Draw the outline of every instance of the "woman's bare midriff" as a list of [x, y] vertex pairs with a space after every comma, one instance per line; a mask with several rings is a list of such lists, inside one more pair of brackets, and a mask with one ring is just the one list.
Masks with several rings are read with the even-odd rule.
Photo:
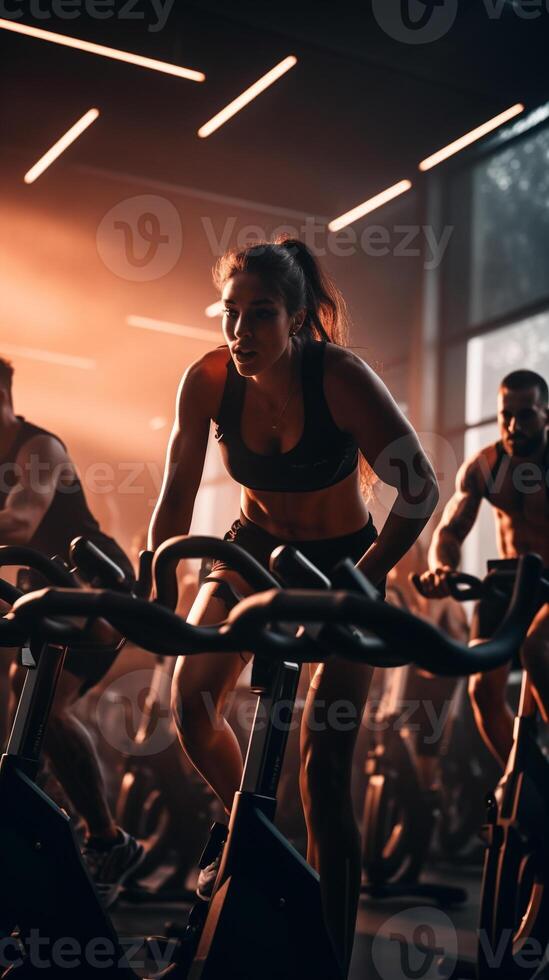
[[360, 490], [359, 474], [357, 469], [345, 479], [330, 487], [310, 492], [285, 492], [253, 490], [243, 487], [241, 493], [241, 508], [244, 516], [274, 536], [286, 540], [309, 540], [344, 536], [359, 530], [368, 522], [369, 514]]

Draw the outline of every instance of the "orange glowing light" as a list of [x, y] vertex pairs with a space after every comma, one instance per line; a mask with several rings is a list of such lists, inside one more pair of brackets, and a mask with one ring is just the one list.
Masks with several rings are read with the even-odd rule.
[[297, 57], [290, 55], [278, 64], [253, 84], [202, 126], [198, 129], [198, 136], [204, 139], [220, 127], [229, 119], [237, 113], [277, 80], [297, 63]]
[[223, 303], [221, 300], [209, 305], [205, 310], [205, 315], [210, 318], [214, 318], [222, 314], [223, 308]]
[[420, 171], [427, 171], [451, 156], [456, 154], [466, 147], [473, 143], [524, 111], [524, 105], [518, 103], [464, 135], [422, 161], [419, 165]]
[[134, 315], [128, 315], [125, 322], [132, 327], [184, 337], [191, 339], [198, 340], [210, 343], [214, 342], [218, 344], [221, 337], [220, 332], [172, 322]]
[[338, 231], [367, 214], [375, 210], [396, 197], [406, 192], [412, 187], [412, 183], [408, 180], [403, 180], [390, 187], [329, 222], [328, 227], [330, 231]]
[[0, 340], [0, 354], [48, 363], [73, 368], [85, 370], [94, 370], [97, 366], [95, 360], [64, 353], [29, 347], [22, 346]]
[[68, 147], [99, 117], [99, 109], [93, 108], [86, 113], [50, 148], [24, 176], [25, 183], [30, 184], [34, 182]]
[[202, 72], [117, 49], [61, 34], [37, 28], [0, 18], [0, 28], [29, 37], [42, 40], [114, 60], [146, 68], [170, 75], [198, 82], [203, 82], [206, 76]]

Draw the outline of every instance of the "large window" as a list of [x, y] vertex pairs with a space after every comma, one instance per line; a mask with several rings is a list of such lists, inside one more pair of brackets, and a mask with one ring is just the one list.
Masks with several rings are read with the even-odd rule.
[[548, 266], [549, 242], [549, 127], [543, 127], [477, 164], [472, 170], [472, 202], [470, 323], [475, 324], [510, 312], [542, 299], [549, 295]]
[[467, 347], [466, 425], [475, 425], [494, 416], [496, 412], [496, 397], [500, 382], [507, 373], [520, 368], [529, 368], [549, 379], [549, 311], [469, 340]]

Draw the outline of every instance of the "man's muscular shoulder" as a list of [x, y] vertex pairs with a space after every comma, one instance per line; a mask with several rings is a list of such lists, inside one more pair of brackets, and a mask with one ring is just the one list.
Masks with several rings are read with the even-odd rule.
[[489, 479], [497, 459], [497, 444], [491, 444], [484, 447], [464, 461], [458, 472], [456, 480], [456, 488], [458, 492], [471, 494], [482, 497], [486, 495], [489, 485]]

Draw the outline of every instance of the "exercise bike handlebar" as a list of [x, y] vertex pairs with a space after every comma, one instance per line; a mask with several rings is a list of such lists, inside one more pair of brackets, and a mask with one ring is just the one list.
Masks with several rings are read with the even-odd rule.
[[[237, 624], [243, 632], [248, 628], [252, 631], [264, 622], [286, 620], [296, 621], [345, 622], [364, 628], [382, 638], [387, 647], [401, 651], [404, 642], [413, 651], [409, 658], [419, 666], [433, 673], [445, 676], [461, 676], [495, 668], [510, 659], [523, 640], [536, 608], [536, 595], [542, 572], [542, 562], [537, 555], [527, 555], [521, 559], [508, 612], [493, 638], [472, 648], [455, 641], [432, 624], [408, 612], [381, 602], [346, 592], [318, 593], [296, 592], [268, 593], [244, 599], [229, 614], [228, 625]], [[360, 649], [360, 642], [357, 638], [357, 654]], [[366, 654], [358, 659], [366, 659]]]
[[169, 592], [172, 573], [181, 559], [202, 559], [206, 557], [224, 560], [255, 589], [260, 590], [279, 587], [278, 580], [252, 556], [239, 546], [212, 536], [186, 535], [169, 538], [155, 551], [152, 563], [152, 578], [158, 602], [167, 605], [165, 598]]
[[[270, 566], [287, 588], [312, 589], [325, 591], [331, 589], [354, 591], [367, 598], [380, 601], [379, 593], [364, 575], [360, 572], [349, 558], [343, 559], [330, 573], [330, 579], [325, 575], [297, 549], [289, 544], [277, 548], [271, 553]], [[353, 660], [364, 660], [374, 666], [383, 667], [396, 667], [410, 663], [410, 656], [406, 650], [390, 647], [380, 638], [366, 637], [351, 626], [332, 623], [322, 625], [316, 636], [316, 640], [320, 647], [332, 652], [336, 650], [341, 655]]]
[[[82, 537], [77, 537], [71, 542], [70, 555], [76, 566], [76, 570], [70, 570], [62, 559], [57, 557], [49, 558], [40, 552], [26, 546], [0, 546], [0, 567], [14, 566], [25, 567], [37, 572], [55, 586], [67, 587], [77, 590], [81, 584], [75, 572], [82, 573], [82, 578], [92, 577], [103, 585], [124, 589], [127, 593], [133, 587], [139, 587], [129, 580], [121, 568], [92, 542]], [[7, 616], [0, 620], [0, 647], [22, 646], [30, 638], [22, 628]], [[53, 634], [59, 642], [82, 639], [83, 633], [82, 629], [75, 630], [73, 624], [53, 623], [46, 624], [48, 633]], [[0, 598], [12, 605], [24, 594], [22, 590], [0, 578]], [[144, 559], [140, 567], [145, 571], [150, 568], [150, 562]], [[98, 650], [103, 648], [102, 644], [97, 643]]]
[[[473, 601], [492, 598], [498, 598], [508, 599], [516, 578], [519, 559], [511, 561], [505, 559], [488, 563], [489, 569], [484, 579], [468, 573], [451, 571], [439, 573], [439, 578], [447, 584], [449, 594], [453, 599], [459, 602]], [[409, 577], [417, 592], [426, 598], [437, 599], [442, 597], [430, 595], [425, 589], [420, 575], [414, 572]], [[549, 580], [543, 572], [539, 584], [542, 595], [549, 596]], [[514, 564], [513, 569], [508, 568], [509, 564]]]
[[23, 566], [39, 573], [55, 586], [66, 587], [76, 587], [78, 583], [75, 576], [59, 558], [49, 558], [34, 549], [25, 546], [15, 545], [0, 546], [0, 568], [11, 566]]
[[73, 539], [70, 545], [70, 558], [76, 567], [81, 578], [93, 585], [98, 578], [102, 587], [131, 591], [134, 584], [133, 579], [129, 579], [123, 570], [93, 542], [84, 537], [80, 536]]
[[[319, 660], [318, 645], [303, 632], [296, 637], [265, 630], [266, 625], [281, 622], [352, 623], [377, 635], [371, 642], [372, 662], [376, 662], [382, 638], [382, 648], [401, 650], [404, 641], [414, 652], [410, 659], [429, 671], [449, 676], [458, 676], [496, 667], [510, 658], [522, 641], [532, 617], [543, 564], [537, 556], [529, 555], [521, 560], [509, 611], [494, 637], [472, 649], [451, 639], [430, 623], [385, 603], [349, 592], [287, 591], [272, 589], [244, 599], [230, 612], [227, 621], [219, 627], [194, 627], [159, 604], [108, 591], [76, 592], [72, 590], [46, 589], [20, 598], [8, 616], [32, 632], [47, 633], [52, 641], [60, 624], [51, 618], [60, 615], [93, 615], [105, 618], [128, 637], [147, 649], [168, 654], [234, 651], [245, 647], [278, 658], [306, 661]], [[356, 657], [368, 664], [370, 645], [368, 636], [356, 641]], [[337, 649], [337, 653], [347, 656], [349, 651]]]
[[[2, 545], [0, 549], [0, 567], [25, 567], [37, 572], [55, 585], [64, 587], [69, 586], [74, 588], [77, 582], [74, 576], [59, 559], [51, 559], [34, 549], [20, 545]], [[25, 632], [18, 624], [3, 617], [0, 621], [0, 647], [20, 647], [28, 640]], [[21, 590], [0, 578], [0, 598], [12, 605], [23, 594]]]
[[[287, 545], [276, 548], [271, 557], [270, 568], [276, 573], [276, 577], [268, 571], [251, 555], [235, 544], [209, 536], [178, 536], [167, 540], [155, 552], [152, 565], [152, 571], [156, 594], [160, 603], [169, 591], [169, 578], [179, 560], [186, 558], [202, 558], [206, 556], [224, 560], [254, 588], [259, 591], [280, 587], [280, 579], [285, 586], [330, 589], [331, 581], [293, 547]], [[332, 634], [326, 629], [314, 635], [306, 631], [300, 641], [300, 647], [293, 652], [288, 649], [285, 655], [294, 657], [302, 662], [314, 662], [321, 659], [337, 643], [338, 652], [352, 659], [365, 659], [374, 666], [396, 666], [409, 662], [409, 657], [402, 657], [402, 653], [388, 650], [386, 644], [376, 638], [359, 636], [340, 626], [331, 626]], [[278, 635], [265, 633], [262, 637], [262, 648], [271, 647], [270, 654], [275, 655], [280, 651]], [[363, 575], [359, 591], [371, 596], [378, 595]]]

